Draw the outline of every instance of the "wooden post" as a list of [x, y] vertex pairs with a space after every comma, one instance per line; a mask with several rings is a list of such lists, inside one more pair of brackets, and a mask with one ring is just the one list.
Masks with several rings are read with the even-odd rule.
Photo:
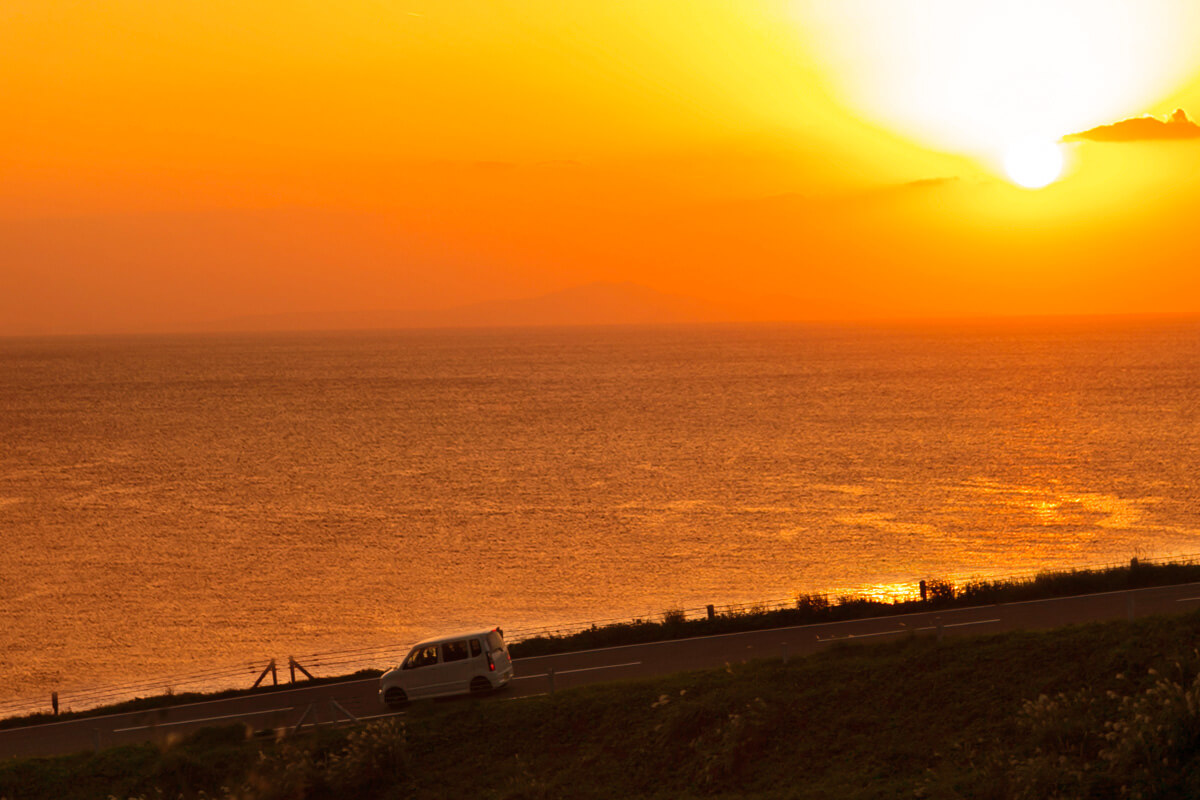
[[292, 657], [289, 655], [289, 667], [291, 671], [291, 680], [293, 684], [296, 680], [295, 675], [296, 670], [298, 670], [306, 676], [310, 680], [315, 680], [314, 676], [310, 673]]
[[57, 716], [59, 713], [59, 700], [57, 692], [52, 692], [51, 699], [51, 703], [54, 715]]
[[549, 667], [547, 674], [549, 682], [549, 693], [552, 694], [555, 692], [555, 672], [553, 667]]
[[708, 620], [713, 620], [715, 617], [715, 609], [713, 603], [706, 606], [707, 616]]
[[920, 580], [919, 585], [920, 597], [922, 601], [927, 601], [927, 585], [925, 580]]
[[275, 685], [277, 685], [276, 668], [276, 663], [273, 658], [260, 674], [253, 684], [252, 689], [257, 688], [265, 678], [268, 673], [272, 673]]

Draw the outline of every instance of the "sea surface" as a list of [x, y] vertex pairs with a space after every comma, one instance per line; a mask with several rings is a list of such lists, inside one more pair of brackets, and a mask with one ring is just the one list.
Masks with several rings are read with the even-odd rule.
[[499, 624], [510, 630], [660, 614], [669, 609], [784, 600], [812, 590], [904, 596], [921, 577], [1007, 575], [1200, 551], [1200, 321], [1181, 318], [856, 327], [785, 326], [446, 331], [0, 340], [0, 700], [212, 669], [305, 653], [408, 643], [435, 632]]

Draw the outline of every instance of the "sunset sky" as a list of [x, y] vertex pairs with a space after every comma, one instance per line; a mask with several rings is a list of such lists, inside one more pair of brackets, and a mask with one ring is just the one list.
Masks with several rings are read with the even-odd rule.
[[[435, 308], [539, 295], [594, 282], [629, 282], [718, 305], [736, 319], [841, 319], [1200, 311], [1200, 136], [1175, 109], [1200, 117], [1200, 7], [1186, 0], [964, 2], [958, 0], [372, 0], [4, 0], [0, 19], [0, 335], [198, 329], [244, 315]], [[1050, 177], [1044, 188], [1022, 188], [1022, 169]], [[1161, 118], [1106, 127], [1145, 114]]]

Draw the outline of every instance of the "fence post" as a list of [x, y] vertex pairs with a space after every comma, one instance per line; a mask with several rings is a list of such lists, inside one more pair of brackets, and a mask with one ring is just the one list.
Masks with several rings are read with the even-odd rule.
[[706, 606], [707, 616], [708, 620], [713, 620], [715, 617], [715, 609], [713, 603]]
[[252, 689], [257, 688], [265, 678], [268, 673], [272, 674], [275, 685], [278, 685], [276, 674], [276, 663], [273, 658], [259, 675], [252, 686]]
[[549, 667], [547, 674], [549, 682], [549, 693], [554, 695], [555, 689], [555, 672], [553, 667]]
[[289, 667], [291, 671], [291, 682], [295, 683], [296, 679], [295, 674], [297, 669], [310, 680], [315, 680], [314, 676], [300, 664], [293, 657], [289, 656]]
[[925, 580], [920, 580], [919, 585], [919, 589], [921, 601], [927, 601], [927, 585]]
[[51, 697], [51, 703], [53, 711], [54, 716], [57, 716], [59, 713], [59, 700], [57, 692], [52, 692]]

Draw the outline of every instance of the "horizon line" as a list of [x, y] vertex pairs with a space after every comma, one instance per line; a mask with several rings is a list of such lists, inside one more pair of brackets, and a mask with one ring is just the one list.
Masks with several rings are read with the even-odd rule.
[[[110, 339], [184, 337], [272, 337], [309, 334], [356, 334], [418, 332], [556, 331], [614, 329], [655, 329], [768, 327], [861, 328], [907, 326], [983, 325], [1057, 322], [1102, 323], [1200, 320], [1200, 310], [1194, 311], [1161, 311], [989, 314], [974, 315], [878, 316], [823, 318], [787, 318], [752, 320], [745, 319], [643, 322], [583, 323], [548, 323], [409, 325], [351, 328], [306, 327], [270, 329], [202, 328], [80, 332], [0, 333], [0, 341], [62, 339]], [[378, 313], [374, 312], [295, 312], [300, 313]]]

